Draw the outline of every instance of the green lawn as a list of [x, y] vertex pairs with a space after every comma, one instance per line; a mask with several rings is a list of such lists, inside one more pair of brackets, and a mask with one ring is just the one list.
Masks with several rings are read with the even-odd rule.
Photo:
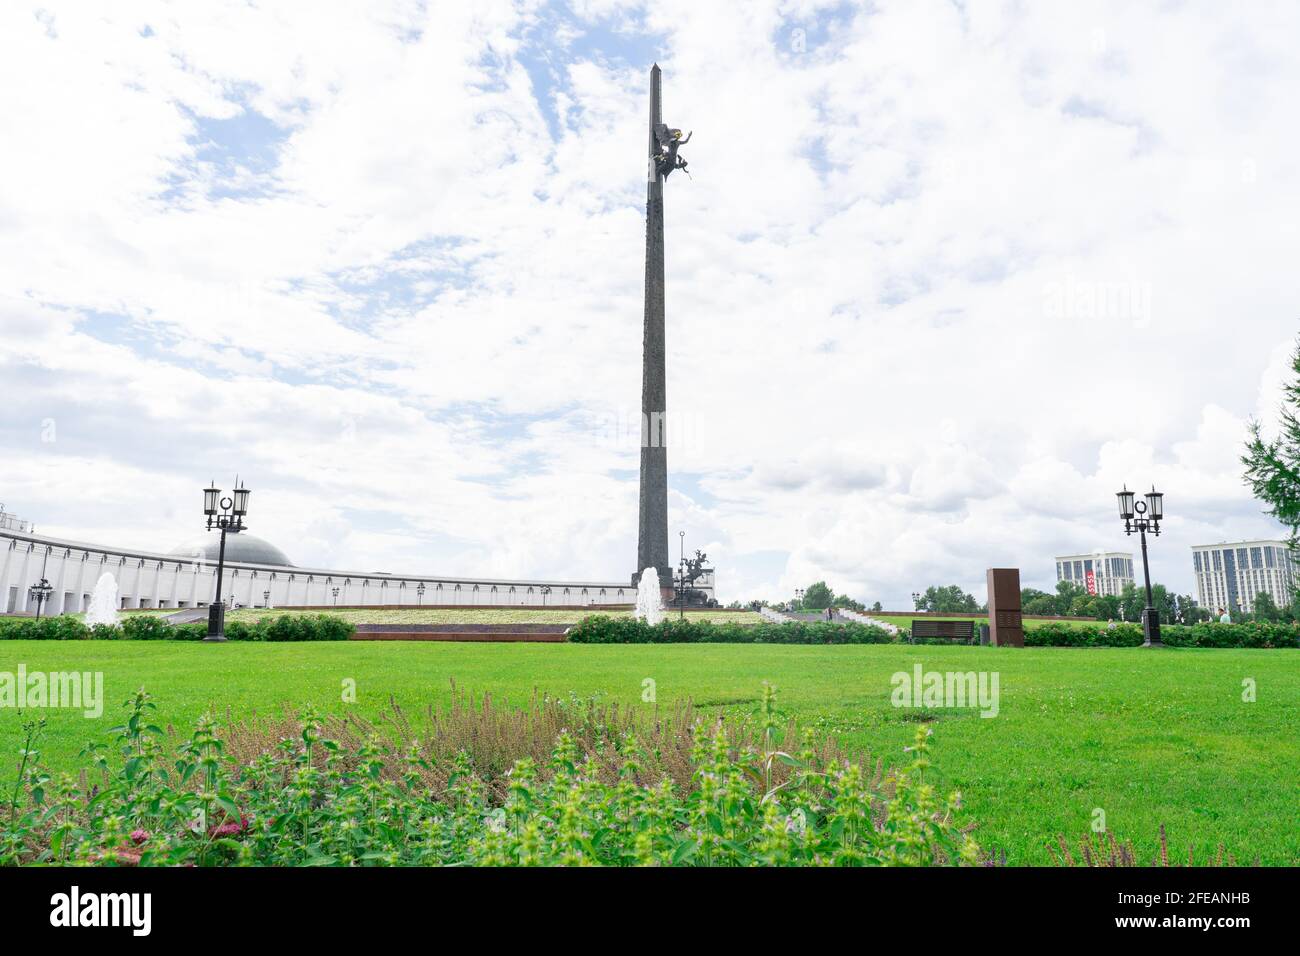
[[[1095, 808], [1104, 810], [1110, 831], [1135, 843], [1143, 859], [1152, 856], [1159, 822], [1182, 853], [1192, 843], [1201, 859], [1221, 842], [1241, 858], [1279, 865], [1300, 863], [1300, 655], [1287, 651], [994, 648], [936, 646], [600, 645], [392, 643], [237, 644], [0, 641], [0, 672], [84, 670], [104, 672], [109, 707], [100, 721], [51, 709], [44, 756], [56, 769], [73, 770], [80, 747], [113, 726], [119, 702], [141, 684], [159, 699], [161, 719], [183, 730], [208, 706], [243, 716], [307, 702], [339, 712], [341, 681], [356, 680], [359, 711], [374, 714], [392, 693], [411, 714], [449, 697], [449, 682], [521, 702], [536, 688], [555, 694], [595, 694], [640, 706], [643, 679], [654, 678], [661, 703], [687, 697], [705, 709], [752, 713], [762, 680], [777, 685], [782, 708], [807, 723], [895, 763], [915, 732], [917, 712], [892, 708], [890, 675], [920, 662], [928, 669], [997, 671], [1000, 676], [1000, 715], [984, 720], [974, 711], [934, 711], [935, 779], [945, 788], [960, 788], [982, 845], [1005, 850], [1010, 863], [1048, 863], [1045, 843], [1057, 832], [1076, 837], [1086, 833]], [[19, 716], [11, 709], [0, 709], [0, 781], [13, 781], [19, 744]], [[1242, 702], [1242, 679], [1257, 681], [1258, 702]]]

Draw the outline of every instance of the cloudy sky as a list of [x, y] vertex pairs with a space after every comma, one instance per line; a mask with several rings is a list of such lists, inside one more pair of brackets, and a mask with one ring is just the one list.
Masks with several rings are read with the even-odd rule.
[[666, 191], [670, 529], [715, 559], [722, 599], [779, 598], [819, 577], [865, 601], [909, 608], [911, 590], [958, 582], [982, 596], [985, 567], [1020, 566], [1026, 585], [1052, 586], [1055, 554], [1129, 547], [1114, 515], [1114, 490], [1159, 484], [1171, 517], [1152, 554], [1155, 578], [1191, 590], [1190, 544], [1279, 533], [1243, 488], [1238, 460], [1248, 419], [1274, 418], [1288, 353], [1299, 331], [1300, 141], [1295, 112], [1300, 5], [1200, 3], [766, 2], [486, 2], [51, 3], [0, 5], [0, 501], [46, 534], [165, 550], [200, 531], [200, 487], [242, 476], [252, 489], [251, 527], [305, 565], [406, 572], [626, 579], [635, 564], [647, 68], [664, 67], [664, 119], [696, 133]]

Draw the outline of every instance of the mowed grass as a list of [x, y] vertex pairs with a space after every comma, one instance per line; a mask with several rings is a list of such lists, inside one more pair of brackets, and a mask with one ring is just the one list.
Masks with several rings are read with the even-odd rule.
[[[922, 716], [932, 720], [936, 784], [963, 792], [966, 812], [983, 847], [1006, 852], [1009, 864], [1048, 864], [1047, 843], [1060, 833], [1074, 840], [1087, 833], [1098, 809], [1112, 833], [1133, 841], [1144, 862], [1155, 857], [1158, 824], [1165, 823], [1172, 847], [1204, 860], [1220, 842], [1243, 861], [1293, 865], [1300, 861], [1300, 655], [1287, 651], [993, 648], [939, 646], [615, 645], [406, 643], [240, 644], [0, 641], [0, 671], [103, 671], [109, 705], [98, 721], [67, 711], [43, 710], [50, 722], [43, 748], [46, 761], [58, 770], [73, 771], [85, 741], [104, 738], [127, 694], [143, 685], [160, 701], [160, 718], [184, 733], [207, 708], [241, 717], [279, 712], [308, 702], [330, 712], [378, 713], [392, 694], [411, 715], [449, 700], [451, 682], [511, 702], [525, 702], [535, 688], [554, 695], [593, 695], [639, 707], [645, 679], [653, 679], [660, 704], [690, 698], [706, 712], [754, 713], [762, 681], [774, 683], [784, 712], [892, 764], [900, 762]], [[988, 720], [973, 710], [920, 712], [891, 707], [891, 675], [919, 663], [929, 670], [998, 672], [1001, 712]], [[13, 709], [0, 709], [0, 780], [12, 785], [18, 758], [21, 718]], [[340, 688], [344, 679], [356, 680], [357, 704], [343, 705]], [[1257, 702], [1242, 702], [1243, 679], [1256, 681]]]

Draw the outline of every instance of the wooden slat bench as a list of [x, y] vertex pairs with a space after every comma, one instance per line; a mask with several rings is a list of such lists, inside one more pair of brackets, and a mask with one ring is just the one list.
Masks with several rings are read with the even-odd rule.
[[936, 621], [912, 619], [909, 641], [914, 644], [920, 639], [956, 640], [968, 644], [974, 643], [975, 625], [974, 620], [962, 621]]

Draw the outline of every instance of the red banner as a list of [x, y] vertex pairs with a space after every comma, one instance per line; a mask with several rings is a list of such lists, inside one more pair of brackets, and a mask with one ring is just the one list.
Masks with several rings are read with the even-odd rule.
[[1091, 570], [1086, 572], [1086, 583], [1087, 593], [1091, 596], [1095, 596], [1097, 593], [1095, 572]]

